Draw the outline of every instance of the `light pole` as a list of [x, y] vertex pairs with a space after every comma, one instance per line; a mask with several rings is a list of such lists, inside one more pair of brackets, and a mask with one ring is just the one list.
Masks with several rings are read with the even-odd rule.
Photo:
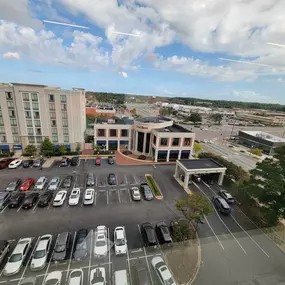
[[154, 179], [154, 172], [156, 171], [154, 171], [156, 168], [156, 166], [154, 165], [152, 165], [153, 168], [153, 175], [152, 175]]

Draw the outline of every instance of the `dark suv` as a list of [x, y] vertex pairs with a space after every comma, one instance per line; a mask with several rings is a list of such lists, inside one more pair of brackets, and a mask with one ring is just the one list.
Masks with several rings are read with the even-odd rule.
[[55, 247], [52, 258], [52, 261], [56, 262], [63, 261], [67, 258], [67, 254], [70, 243], [70, 233], [68, 232], [62, 232], [64, 233], [60, 233], [57, 239]]
[[24, 160], [23, 163], [23, 167], [25, 168], [32, 167], [34, 163], [34, 161], [32, 160]]
[[156, 246], [158, 245], [157, 238], [155, 232], [155, 230], [151, 223], [147, 223], [149, 222], [141, 224], [141, 232], [145, 246]]
[[73, 180], [73, 176], [69, 175], [65, 177], [61, 185], [61, 188], [70, 188], [72, 186]]
[[229, 215], [231, 213], [231, 209], [227, 202], [226, 201], [226, 200], [218, 196], [214, 196], [212, 200], [215, 207], [218, 211], [225, 215]]
[[116, 177], [114, 173], [110, 173], [108, 176], [108, 184], [111, 185], [116, 185], [117, 181], [116, 183]]

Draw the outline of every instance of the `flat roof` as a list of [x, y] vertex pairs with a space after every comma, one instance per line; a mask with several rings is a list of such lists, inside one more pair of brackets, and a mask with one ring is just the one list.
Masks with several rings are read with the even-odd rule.
[[268, 141], [273, 142], [284, 142], [285, 144], [285, 139], [277, 136], [273, 135], [260, 131], [246, 131], [240, 130], [240, 132], [253, 136], [257, 138], [261, 138]]
[[202, 159], [186, 159], [178, 160], [184, 167], [190, 170], [197, 169], [203, 169], [220, 168], [225, 168], [225, 167], [217, 162], [213, 159], [209, 158], [204, 158]]
[[144, 118], [140, 118], [136, 119], [136, 121], [144, 123], [160, 123], [172, 121], [171, 119], [163, 117], [142, 117]]
[[164, 128], [157, 129], [158, 132], [180, 132], [187, 133], [191, 133], [193, 132], [179, 125], [175, 124], [172, 124], [174, 125]]

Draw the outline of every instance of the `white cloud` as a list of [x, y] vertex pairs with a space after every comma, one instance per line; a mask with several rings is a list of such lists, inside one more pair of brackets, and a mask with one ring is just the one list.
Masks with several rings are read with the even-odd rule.
[[277, 77], [277, 82], [280, 83], [285, 83], [285, 78], [283, 78], [279, 77], [278, 79]]
[[20, 58], [20, 57], [19, 53], [15, 52], [7, 52], [5, 53], [1, 56], [5, 59], [15, 60], [19, 60]]
[[129, 77], [127, 76], [129, 75], [125, 72], [118, 72], [119, 75], [125, 78]]
[[272, 102], [272, 98], [270, 98], [267, 96], [262, 95], [257, 93], [253, 91], [239, 91], [233, 90], [230, 95], [230, 98], [227, 99], [234, 100], [252, 102], [259, 102], [268, 103]]

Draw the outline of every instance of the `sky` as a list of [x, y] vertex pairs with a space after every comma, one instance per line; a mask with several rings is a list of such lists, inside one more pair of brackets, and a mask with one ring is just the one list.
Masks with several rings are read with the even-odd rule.
[[[97, 91], [175, 97], [192, 97], [210, 99], [248, 101], [285, 104], [285, 0], [126, 0], [0, 0], [0, 82], [19, 82], [52, 85], [68, 89], [75, 87], [84, 88], [89, 91]], [[70, 26], [49, 23], [45, 21], [64, 23]]]

